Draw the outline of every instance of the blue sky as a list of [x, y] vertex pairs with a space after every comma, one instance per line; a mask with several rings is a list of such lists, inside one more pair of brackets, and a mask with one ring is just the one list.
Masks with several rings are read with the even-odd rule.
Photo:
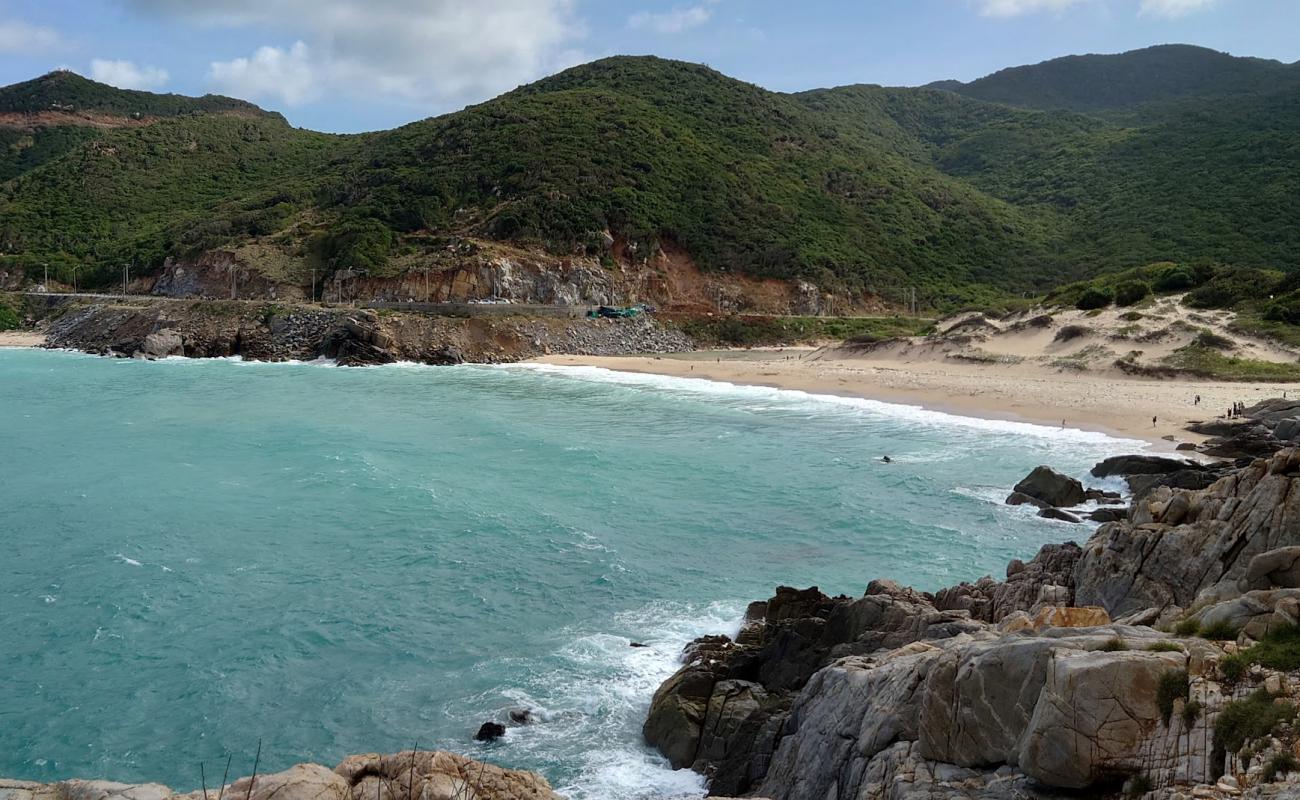
[[0, 0], [0, 83], [13, 83], [62, 66], [121, 87], [196, 94], [212, 91], [239, 96], [284, 113], [297, 126], [348, 132], [385, 128], [459, 108], [577, 63], [613, 54], [653, 54], [705, 63], [727, 74], [779, 91], [856, 83], [915, 85], [943, 78], [970, 80], [1001, 68], [1074, 53], [1121, 51], [1159, 43], [1180, 42], [1289, 62], [1300, 60], [1300, 1], [1285, 0], [703, 0]]

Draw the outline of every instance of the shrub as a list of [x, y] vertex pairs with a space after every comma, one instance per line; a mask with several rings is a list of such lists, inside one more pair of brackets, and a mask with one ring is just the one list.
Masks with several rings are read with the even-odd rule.
[[1114, 299], [1116, 304], [1120, 306], [1132, 306], [1151, 294], [1151, 288], [1146, 282], [1135, 280], [1121, 282], [1116, 285], [1114, 291]]
[[[1300, 669], [1300, 629], [1293, 627], [1271, 630], [1252, 647], [1223, 659], [1220, 663], [1220, 671], [1230, 680], [1239, 680], [1250, 664], [1258, 664], [1271, 669], [1290, 671]], [[1235, 677], [1229, 674], [1229, 670], [1235, 671]]]
[[1163, 723], [1168, 726], [1172, 715], [1174, 702], [1179, 699], [1186, 701], [1189, 695], [1189, 684], [1188, 673], [1184, 670], [1175, 670], [1164, 673], [1160, 678], [1157, 687], [1157, 705], [1161, 712]]
[[1107, 641], [1100, 649], [1101, 651], [1106, 652], [1127, 651], [1129, 648], [1126, 642], [1121, 637], [1116, 637]]
[[1221, 350], [1230, 350], [1235, 349], [1235, 344], [1233, 340], [1208, 330], [1203, 330], [1196, 337], [1193, 343], [1197, 346], [1211, 348]]
[[1245, 268], [1237, 268], [1221, 271], [1206, 283], [1188, 294], [1183, 302], [1190, 307], [1203, 309], [1214, 308], [1230, 308], [1246, 300], [1261, 300], [1267, 298], [1276, 282], [1275, 273], [1267, 273], [1260, 270]]
[[1277, 725], [1295, 718], [1295, 708], [1289, 703], [1277, 703], [1266, 690], [1260, 689], [1245, 698], [1227, 703], [1223, 708], [1215, 724], [1214, 737], [1215, 752], [1219, 754], [1239, 751], [1247, 742], [1269, 735]]
[[1182, 718], [1185, 729], [1190, 730], [1200, 716], [1203, 709], [1202, 704], [1196, 700], [1188, 700], [1185, 704], [1182, 713]]
[[1120, 314], [1119, 319], [1126, 322], [1135, 322], [1144, 318], [1145, 315], [1137, 311], [1128, 311]]
[[1242, 653], [1237, 653], [1226, 656], [1219, 663], [1219, 670], [1226, 681], [1233, 683], [1237, 683], [1245, 676], [1249, 663]]
[[1153, 643], [1146, 648], [1149, 652], [1183, 652], [1183, 647], [1175, 642], [1165, 640], [1161, 640]]
[[1080, 310], [1094, 310], [1101, 309], [1111, 304], [1114, 298], [1113, 293], [1109, 289], [1093, 286], [1089, 286], [1080, 296], [1076, 303], [1076, 308]]
[[1200, 629], [1200, 622], [1194, 619], [1186, 619], [1179, 622], [1174, 628], [1174, 633], [1180, 636], [1196, 636]]
[[1193, 288], [1197, 283], [1196, 278], [1191, 271], [1183, 267], [1169, 267], [1156, 276], [1154, 283], [1154, 289], [1159, 292], [1173, 292], [1182, 291]]
[[1201, 628], [1197, 635], [1205, 639], [1221, 641], [1237, 639], [1238, 631], [1225, 621], [1220, 621], [1209, 626]]
[[0, 331], [16, 329], [19, 326], [20, 322], [17, 312], [4, 303], [0, 303]]
[[1260, 777], [1261, 782], [1271, 783], [1283, 777], [1289, 772], [1296, 771], [1300, 764], [1291, 752], [1279, 752], [1265, 766]]
[[1091, 329], [1082, 325], [1067, 325], [1058, 331], [1053, 340], [1055, 342], [1065, 342], [1091, 334]]

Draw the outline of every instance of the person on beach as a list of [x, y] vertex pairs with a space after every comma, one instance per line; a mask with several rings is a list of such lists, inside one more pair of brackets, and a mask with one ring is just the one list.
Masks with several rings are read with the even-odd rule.
[[1156, 427], [1157, 423], [1157, 417], [1153, 415], [1152, 422], [1153, 427]]

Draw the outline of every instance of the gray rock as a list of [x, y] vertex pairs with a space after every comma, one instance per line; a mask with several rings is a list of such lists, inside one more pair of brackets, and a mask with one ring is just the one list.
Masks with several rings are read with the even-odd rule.
[[1095, 477], [1146, 475], [1163, 474], [1191, 469], [1204, 469], [1203, 465], [1190, 460], [1148, 455], [1122, 455], [1105, 459], [1094, 466], [1090, 473]]
[[1041, 509], [1038, 513], [1039, 517], [1077, 524], [1082, 522], [1082, 519], [1076, 515], [1058, 508], [1049, 507]]
[[1084, 501], [1084, 489], [1080, 482], [1049, 467], [1040, 465], [1033, 470], [1014, 487], [1014, 491], [1035, 498], [1055, 507], [1067, 507], [1077, 505]]
[[1245, 572], [1237, 585], [1242, 592], [1274, 588], [1293, 588], [1300, 587], [1300, 545], [1275, 549], [1252, 557]]
[[1160, 724], [1161, 714], [1156, 701], [1158, 680], [1167, 672], [1186, 668], [1186, 656], [1178, 652], [1073, 652], [1058, 650], [1051, 658], [1045, 683], [1023, 734], [1017, 763], [1028, 776], [1051, 786], [1082, 789], [1110, 776], [1136, 772], [1141, 767], [1146, 738]]

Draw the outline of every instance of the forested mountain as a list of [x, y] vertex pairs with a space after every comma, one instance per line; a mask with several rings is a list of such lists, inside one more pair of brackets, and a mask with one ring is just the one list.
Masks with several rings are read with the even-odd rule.
[[[1159, 261], [1210, 261], [1289, 270], [1300, 263], [1300, 82], [1289, 82], [1297, 67], [1175, 45], [1116, 56], [1085, 56], [1008, 70], [970, 84], [914, 89], [861, 85], [791, 94], [770, 92], [697, 65], [646, 57], [617, 57], [579, 66], [471, 108], [385, 132], [343, 137], [303, 131], [240, 101], [126, 93], [59, 73], [79, 108], [142, 118], [141, 123], [99, 128], [44, 158], [12, 162], [0, 196], [0, 264], [76, 263], [109, 279], [123, 261], [150, 270], [167, 258], [250, 244], [284, 268], [361, 268], [380, 276], [419, 266], [421, 253], [444, 249], [451, 237], [498, 239], [559, 254], [643, 259], [668, 242], [685, 250], [705, 269], [811, 280], [827, 288], [858, 289], [909, 283], [934, 296], [987, 288], [1022, 294], [1091, 274]], [[28, 83], [0, 90], [0, 106], [33, 108], [62, 101]], [[609, 253], [605, 231], [628, 245]]]
[[1268, 92], [1287, 86], [1300, 86], [1300, 64], [1285, 64], [1272, 60], [1236, 57], [1210, 49], [1187, 45], [1162, 45], [1119, 54], [1066, 56], [1033, 65], [1008, 68], [966, 84], [948, 80], [930, 86], [947, 89], [971, 98], [1027, 108], [1088, 113], [1195, 98], [1205, 98]]

